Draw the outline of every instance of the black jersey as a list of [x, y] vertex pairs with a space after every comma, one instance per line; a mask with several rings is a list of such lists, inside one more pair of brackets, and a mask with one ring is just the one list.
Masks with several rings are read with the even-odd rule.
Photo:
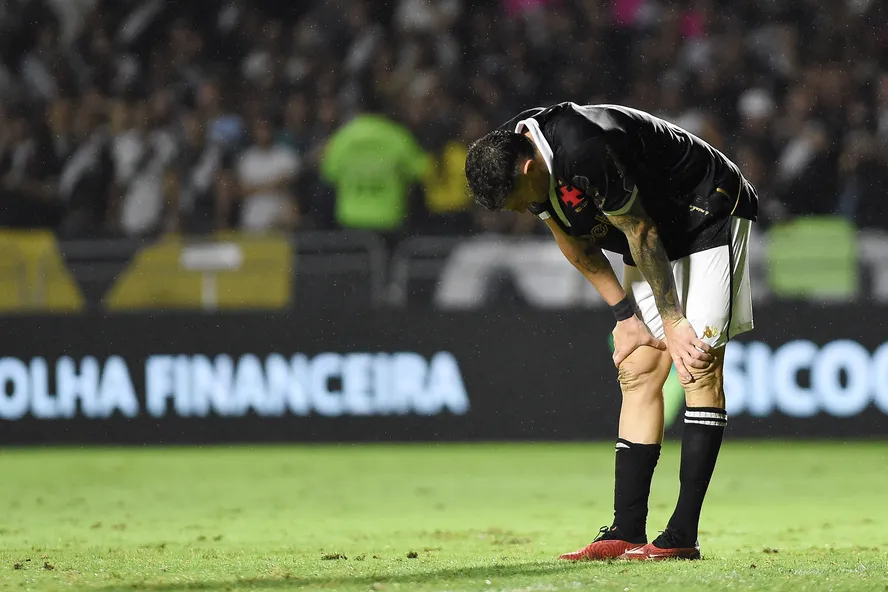
[[530, 132], [550, 171], [549, 200], [530, 209], [542, 219], [552, 218], [569, 235], [594, 240], [601, 248], [622, 254], [627, 263], [632, 263], [626, 236], [611, 224], [605, 214], [618, 215], [626, 212], [637, 198], [655, 223], [669, 258], [674, 260], [705, 249], [728, 244], [731, 216], [756, 220], [758, 200], [755, 190], [743, 177], [736, 165], [723, 154], [699, 138], [677, 126], [641, 111], [614, 105], [579, 105], [567, 101], [548, 108], [531, 109], [520, 114], [500, 128], [516, 132]]

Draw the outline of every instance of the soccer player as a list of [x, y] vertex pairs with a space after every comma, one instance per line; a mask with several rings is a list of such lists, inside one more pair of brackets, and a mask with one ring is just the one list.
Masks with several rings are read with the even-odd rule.
[[[689, 132], [639, 110], [613, 105], [580, 105], [570, 102], [525, 111], [498, 129], [472, 143], [466, 161], [466, 179], [477, 203], [490, 210], [530, 211], [545, 222], [566, 258], [592, 283], [615, 314], [613, 358], [622, 395], [615, 463], [614, 521], [610, 527], [602, 527], [594, 541], [581, 550], [560, 556], [567, 560], [700, 558], [698, 527], [703, 501], [715, 466], [727, 421], [722, 377], [725, 346], [730, 338], [753, 328], [747, 249], [751, 222], [756, 220], [758, 201], [755, 189], [726, 156]], [[681, 453], [679, 498], [665, 531], [648, 544], [646, 527], [651, 480], [660, 455], [664, 427], [663, 386], [674, 363], [687, 397]], [[622, 285], [602, 249], [623, 255], [624, 265]]]

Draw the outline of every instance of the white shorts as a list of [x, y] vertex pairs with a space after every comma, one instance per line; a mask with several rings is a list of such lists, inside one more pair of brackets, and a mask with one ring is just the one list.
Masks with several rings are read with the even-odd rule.
[[[678, 293], [686, 316], [700, 338], [713, 347], [723, 347], [729, 339], [752, 329], [754, 325], [748, 259], [748, 248], [751, 223], [748, 219], [733, 217], [731, 223], [731, 235], [730, 246], [722, 246], [698, 252], [672, 262], [673, 272]], [[624, 290], [635, 298], [645, 323], [654, 336], [660, 339], [664, 338], [663, 323], [657, 308], [651, 288], [638, 269], [628, 265], [624, 266], [623, 283]]]

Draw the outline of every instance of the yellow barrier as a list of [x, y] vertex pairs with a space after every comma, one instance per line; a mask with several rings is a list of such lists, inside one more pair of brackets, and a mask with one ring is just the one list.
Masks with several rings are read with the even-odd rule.
[[50, 231], [34, 230], [1, 230], [0, 235], [0, 312], [73, 312], [84, 310], [84, 299], [72, 275], [65, 265], [54, 235]]
[[204, 240], [185, 239], [177, 235], [171, 235], [140, 251], [106, 296], [105, 305], [110, 310], [181, 309], [278, 309], [288, 306], [291, 299], [291, 285], [293, 252], [285, 238], [274, 236], [255, 236], [232, 233], [216, 234]]

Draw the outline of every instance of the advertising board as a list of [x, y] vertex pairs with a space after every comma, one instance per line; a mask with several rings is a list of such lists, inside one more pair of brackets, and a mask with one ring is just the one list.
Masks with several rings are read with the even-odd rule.
[[[256, 314], [21, 317], [4, 319], [6, 340], [0, 359], [0, 444], [76, 443], [201, 443], [291, 441], [527, 440], [607, 440], [615, 437], [620, 394], [606, 339], [613, 324], [603, 312], [575, 311], [567, 313], [507, 308], [496, 312], [445, 313], [412, 311], [342, 312], [333, 318]], [[882, 308], [813, 307], [776, 304], [757, 311], [756, 330], [731, 343], [726, 355], [725, 384], [732, 437], [847, 437], [888, 435], [888, 340], [881, 326]], [[669, 435], [680, 433], [675, 406], [667, 406]]]

